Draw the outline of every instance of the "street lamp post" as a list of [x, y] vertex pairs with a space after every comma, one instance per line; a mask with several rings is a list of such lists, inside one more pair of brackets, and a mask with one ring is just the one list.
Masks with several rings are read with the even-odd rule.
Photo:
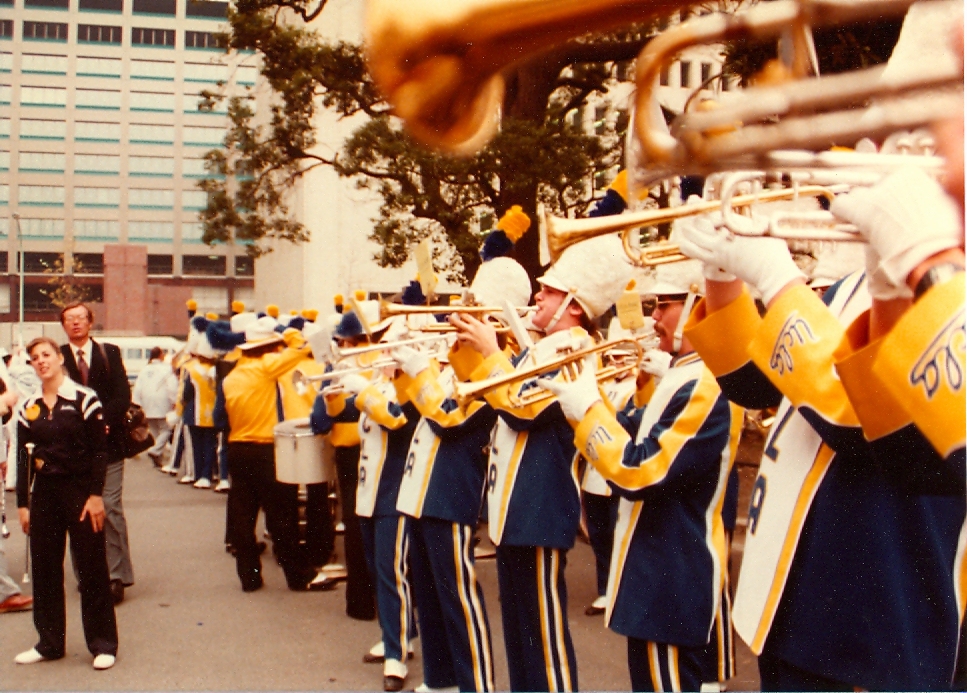
[[19, 322], [18, 327], [19, 337], [19, 346], [22, 351], [24, 345], [24, 278], [25, 270], [24, 265], [23, 242], [23, 235], [21, 231], [20, 220], [20, 216], [17, 212], [12, 215], [17, 227], [18, 243], [19, 288]]

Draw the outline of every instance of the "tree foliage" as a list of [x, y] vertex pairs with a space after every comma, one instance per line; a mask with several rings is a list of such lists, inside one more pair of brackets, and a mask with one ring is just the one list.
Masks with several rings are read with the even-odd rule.
[[40, 289], [40, 293], [47, 297], [51, 304], [58, 308], [62, 308], [73, 303], [90, 301], [93, 297], [93, 291], [90, 287], [78, 281], [74, 274], [85, 270], [82, 262], [75, 258], [65, 263], [64, 257], [60, 255], [50, 264], [44, 263], [44, 273], [52, 275], [47, 282], [48, 288]]

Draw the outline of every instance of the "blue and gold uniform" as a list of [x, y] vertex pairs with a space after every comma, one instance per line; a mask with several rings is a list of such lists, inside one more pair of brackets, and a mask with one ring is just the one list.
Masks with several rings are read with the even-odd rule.
[[[514, 395], [534, 384], [517, 384], [493, 390], [485, 399], [499, 414], [490, 449], [487, 483], [490, 537], [497, 548], [497, 563], [506, 651], [511, 690], [575, 690], [578, 686], [577, 667], [567, 619], [567, 595], [564, 577], [567, 551], [574, 545], [581, 513], [577, 469], [577, 458], [572, 431], [558, 403], [554, 398], [521, 407], [516, 405]], [[547, 361], [562, 347], [583, 345], [590, 337], [581, 327], [556, 332], [542, 339], [535, 348], [537, 362]], [[514, 371], [517, 364], [527, 365], [528, 351], [511, 360], [501, 353], [488, 357], [473, 371], [472, 380], [479, 380]]]
[[727, 560], [722, 504], [742, 425], [742, 409], [728, 401], [697, 353], [677, 357], [654, 390], [638, 421], [630, 419], [631, 431], [626, 430], [603, 402], [593, 405], [575, 430], [576, 446], [621, 497], [611, 562], [606, 620], [611, 629], [627, 637], [632, 690], [698, 690], [703, 681], [719, 680], [719, 670], [707, 671], [705, 652], [707, 646], [718, 650], [720, 638], [728, 636]]
[[[407, 391], [411, 400], [423, 417], [413, 435], [396, 509], [411, 517], [411, 563], [414, 590], [423, 639], [425, 684], [435, 689], [457, 685], [462, 690], [494, 690], [492, 647], [483, 593], [476, 575], [472, 542], [482, 500], [487, 462], [486, 451], [497, 415], [486, 402], [476, 401], [462, 410], [452, 398], [454, 372], [448, 369], [438, 376], [435, 364], [416, 375]], [[460, 362], [456, 352], [452, 360]]]
[[211, 481], [218, 448], [217, 431], [213, 418], [216, 400], [215, 367], [213, 361], [197, 356], [192, 356], [182, 367], [176, 410], [185, 425], [189, 428], [195, 479], [206, 479]]
[[958, 638], [958, 607], [954, 580], [959, 538], [965, 519], [964, 461], [925, 459], [912, 426], [902, 426], [868, 438], [833, 366], [847, 327], [871, 307], [864, 276], [855, 272], [828, 289], [822, 302], [805, 287], [790, 288], [761, 319], [748, 293], [710, 315], [700, 303], [685, 334], [704, 357], [730, 399], [753, 409], [779, 405], [776, 423], [768, 437], [754, 491], [735, 607], [735, 628], [759, 657], [764, 689], [859, 686], [871, 689], [937, 689], [950, 687]]

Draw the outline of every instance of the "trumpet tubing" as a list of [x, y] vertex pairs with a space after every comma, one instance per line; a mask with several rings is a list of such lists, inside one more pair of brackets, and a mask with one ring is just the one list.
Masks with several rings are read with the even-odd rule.
[[[396, 304], [381, 300], [379, 311], [380, 320], [396, 316], [425, 315], [438, 315], [456, 313], [476, 314], [495, 313], [500, 313], [504, 308], [497, 306], [455, 305], [439, 306], [419, 306]], [[536, 307], [526, 306], [515, 309], [520, 313], [532, 311]]]
[[334, 355], [337, 360], [347, 357], [378, 351], [389, 350], [396, 347], [423, 344], [446, 339], [446, 335], [437, 334], [382, 343], [380, 342], [359, 347], [353, 347], [342, 349], [334, 349]]
[[667, 14], [684, 7], [686, 3], [661, 0], [464, 0], [458, 3], [434, 0], [367, 0], [365, 36], [368, 68], [375, 82], [415, 139], [429, 146], [457, 155], [470, 155], [485, 145], [498, 129], [504, 92], [503, 70], [549, 48], [592, 31], [605, 30]]

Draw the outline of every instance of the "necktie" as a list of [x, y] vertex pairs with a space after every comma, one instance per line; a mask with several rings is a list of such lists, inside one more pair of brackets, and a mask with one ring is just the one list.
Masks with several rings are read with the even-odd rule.
[[80, 374], [82, 382], [81, 384], [86, 386], [88, 382], [89, 366], [86, 361], [83, 350], [79, 349], [77, 353], [77, 362], [78, 370]]

